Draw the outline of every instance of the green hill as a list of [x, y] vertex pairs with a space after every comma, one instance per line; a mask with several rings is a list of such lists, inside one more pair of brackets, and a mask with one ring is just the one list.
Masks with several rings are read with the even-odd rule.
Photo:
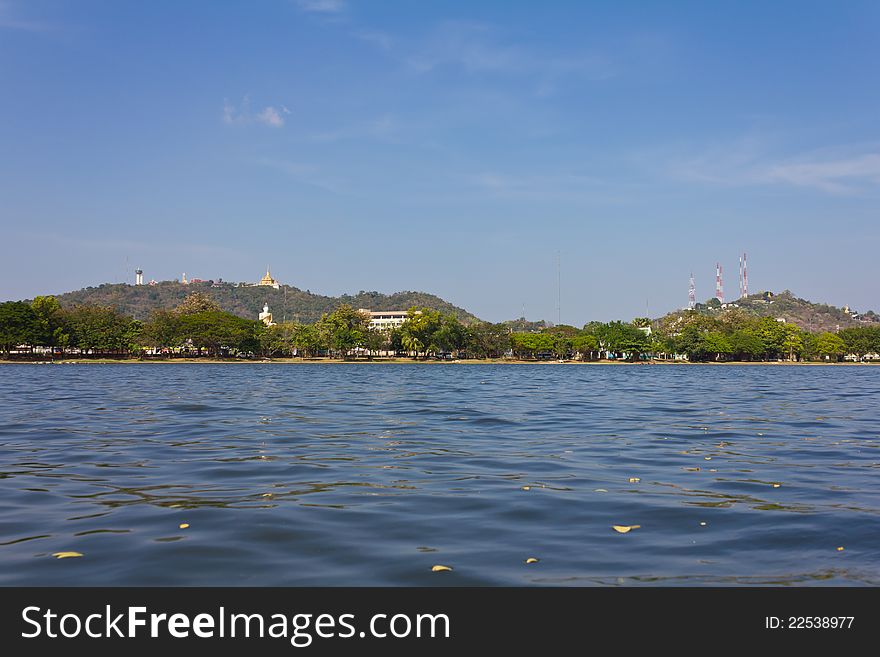
[[[787, 289], [780, 293], [764, 292], [731, 302], [722, 307], [715, 298], [704, 304], [697, 304], [695, 311], [703, 314], [718, 317], [726, 313], [739, 313], [756, 317], [774, 317], [796, 325], [802, 329], [814, 332], [831, 331], [858, 326], [880, 321], [880, 316], [871, 310], [861, 315], [849, 309], [813, 302], [797, 297]], [[664, 317], [674, 317], [686, 311], [678, 310], [668, 314]]]
[[404, 310], [414, 306], [430, 308], [454, 315], [466, 324], [478, 320], [474, 315], [434, 295], [422, 292], [408, 291], [397, 292], [389, 295], [362, 291], [357, 294], [334, 297], [319, 295], [290, 286], [282, 285], [278, 290], [268, 286], [253, 286], [228, 283], [213, 284], [209, 282], [184, 284], [174, 281], [165, 281], [153, 285], [105, 284], [62, 294], [57, 297], [63, 308], [81, 304], [111, 306], [123, 313], [141, 320], [147, 319], [153, 310], [174, 308], [190, 293], [198, 291], [210, 296], [225, 310], [245, 318], [255, 319], [265, 303], [269, 305], [276, 321], [291, 320], [307, 323], [315, 322], [324, 314], [346, 303], [352, 307], [374, 310]]

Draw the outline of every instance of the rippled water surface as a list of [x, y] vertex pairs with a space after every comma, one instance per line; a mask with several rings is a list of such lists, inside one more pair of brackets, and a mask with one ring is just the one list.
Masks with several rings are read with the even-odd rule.
[[[5, 365], [0, 374], [0, 585], [545, 585], [880, 584], [880, 413], [880, 367], [782, 367], [376, 364]], [[82, 558], [54, 559], [58, 551], [80, 551]], [[453, 572], [432, 573], [433, 564], [450, 565]], [[640, 525], [624, 535], [611, 525]]]

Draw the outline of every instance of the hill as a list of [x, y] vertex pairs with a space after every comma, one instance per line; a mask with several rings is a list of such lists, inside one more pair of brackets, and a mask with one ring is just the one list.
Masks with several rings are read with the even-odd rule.
[[175, 308], [188, 294], [196, 291], [204, 293], [214, 299], [222, 309], [245, 318], [255, 319], [267, 302], [276, 321], [291, 320], [313, 324], [324, 313], [346, 304], [358, 309], [383, 310], [404, 310], [414, 306], [429, 308], [452, 314], [465, 323], [479, 321], [474, 315], [432, 294], [414, 291], [403, 291], [388, 295], [373, 291], [337, 297], [323, 296], [282, 284], [278, 290], [268, 286], [250, 286], [225, 283], [200, 282], [184, 284], [174, 281], [165, 281], [152, 285], [104, 284], [58, 295], [57, 299], [63, 307], [78, 305], [92, 305], [113, 306], [119, 311], [140, 320], [146, 320], [154, 310]]
[[[715, 299], [711, 299], [705, 304], [696, 304], [695, 312], [717, 317], [723, 314], [736, 312], [755, 317], [771, 317], [784, 320], [810, 332], [836, 331], [842, 329], [880, 322], [880, 316], [871, 310], [861, 315], [845, 307], [840, 308], [826, 304], [816, 303], [797, 297], [789, 289], [780, 293], [764, 292], [722, 305]], [[675, 317], [686, 311], [677, 310], [666, 315], [661, 321], [667, 317]]]

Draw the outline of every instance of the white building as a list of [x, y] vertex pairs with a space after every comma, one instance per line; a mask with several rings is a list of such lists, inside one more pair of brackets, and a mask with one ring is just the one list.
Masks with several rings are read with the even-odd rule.
[[[386, 330], [398, 327], [404, 323], [408, 317], [408, 311], [404, 310], [382, 311], [372, 311], [368, 309], [359, 309], [359, 311], [370, 316], [369, 326], [371, 329]], [[416, 311], [416, 314], [421, 314], [421, 311]]]

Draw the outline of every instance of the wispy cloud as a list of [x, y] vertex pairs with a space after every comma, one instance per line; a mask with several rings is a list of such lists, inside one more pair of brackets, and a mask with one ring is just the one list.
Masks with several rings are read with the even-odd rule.
[[466, 177], [466, 183], [493, 197], [502, 199], [543, 201], [548, 200], [619, 202], [625, 201], [627, 197], [620, 185], [599, 177], [567, 172], [513, 174], [493, 171], [480, 173]]
[[817, 150], [792, 156], [771, 155], [759, 139], [750, 138], [737, 141], [723, 147], [716, 146], [696, 156], [672, 158], [664, 168], [675, 177], [727, 186], [781, 185], [808, 188], [832, 194], [857, 194], [880, 186], [880, 145], [870, 144], [853, 147]]
[[345, 0], [295, 0], [296, 5], [302, 10], [307, 12], [327, 14], [334, 14], [342, 12], [346, 10], [347, 4]]
[[227, 124], [236, 124], [259, 123], [270, 127], [279, 128], [285, 125], [284, 116], [290, 114], [290, 110], [286, 106], [282, 105], [277, 108], [273, 106], [267, 106], [260, 110], [252, 110], [250, 97], [245, 95], [239, 106], [232, 105], [228, 100], [224, 100], [223, 113], [223, 121]]
[[255, 160], [255, 164], [281, 172], [291, 179], [300, 184], [319, 189], [334, 194], [344, 194], [344, 187], [343, 183], [328, 176], [316, 165], [266, 157]]
[[329, 131], [312, 133], [309, 137], [313, 142], [333, 142], [351, 139], [367, 139], [393, 141], [398, 132], [398, 121], [391, 114], [385, 114], [370, 120], [365, 120], [358, 122]]
[[385, 51], [391, 50], [393, 42], [391, 37], [386, 33], [381, 31], [369, 29], [362, 29], [353, 32], [353, 35], [360, 40], [377, 47]]
[[872, 152], [841, 159], [836, 159], [783, 163], [769, 167], [765, 173], [767, 179], [799, 186], [811, 187], [833, 193], [851, 193], [868, 186], [880, 186], [880, 152]]
[[0, 29], [16, 30], [34, 32], [47, 32], [55, 29], [55, 26], [44, 22], [25, 19], [18, 16], [11, 3], [0, 1]]
[[427, 73], [449, 67], [459, 69], [471, 74], [492, 73], [537, 78], [545, 90], [549, 90], [555, 81], [570, 76], [599, 80], [613, 77], [617, 71], [610, 59], [603, 55], [587, 52], [567, 53], [563, 54], [541, 51], [515, 43], [501, 31], [493, 26], [478, 23], [454, 22], [441, 25], [421, 49], [409, 58], [408, 63], [411, 70], [420, 73]]

